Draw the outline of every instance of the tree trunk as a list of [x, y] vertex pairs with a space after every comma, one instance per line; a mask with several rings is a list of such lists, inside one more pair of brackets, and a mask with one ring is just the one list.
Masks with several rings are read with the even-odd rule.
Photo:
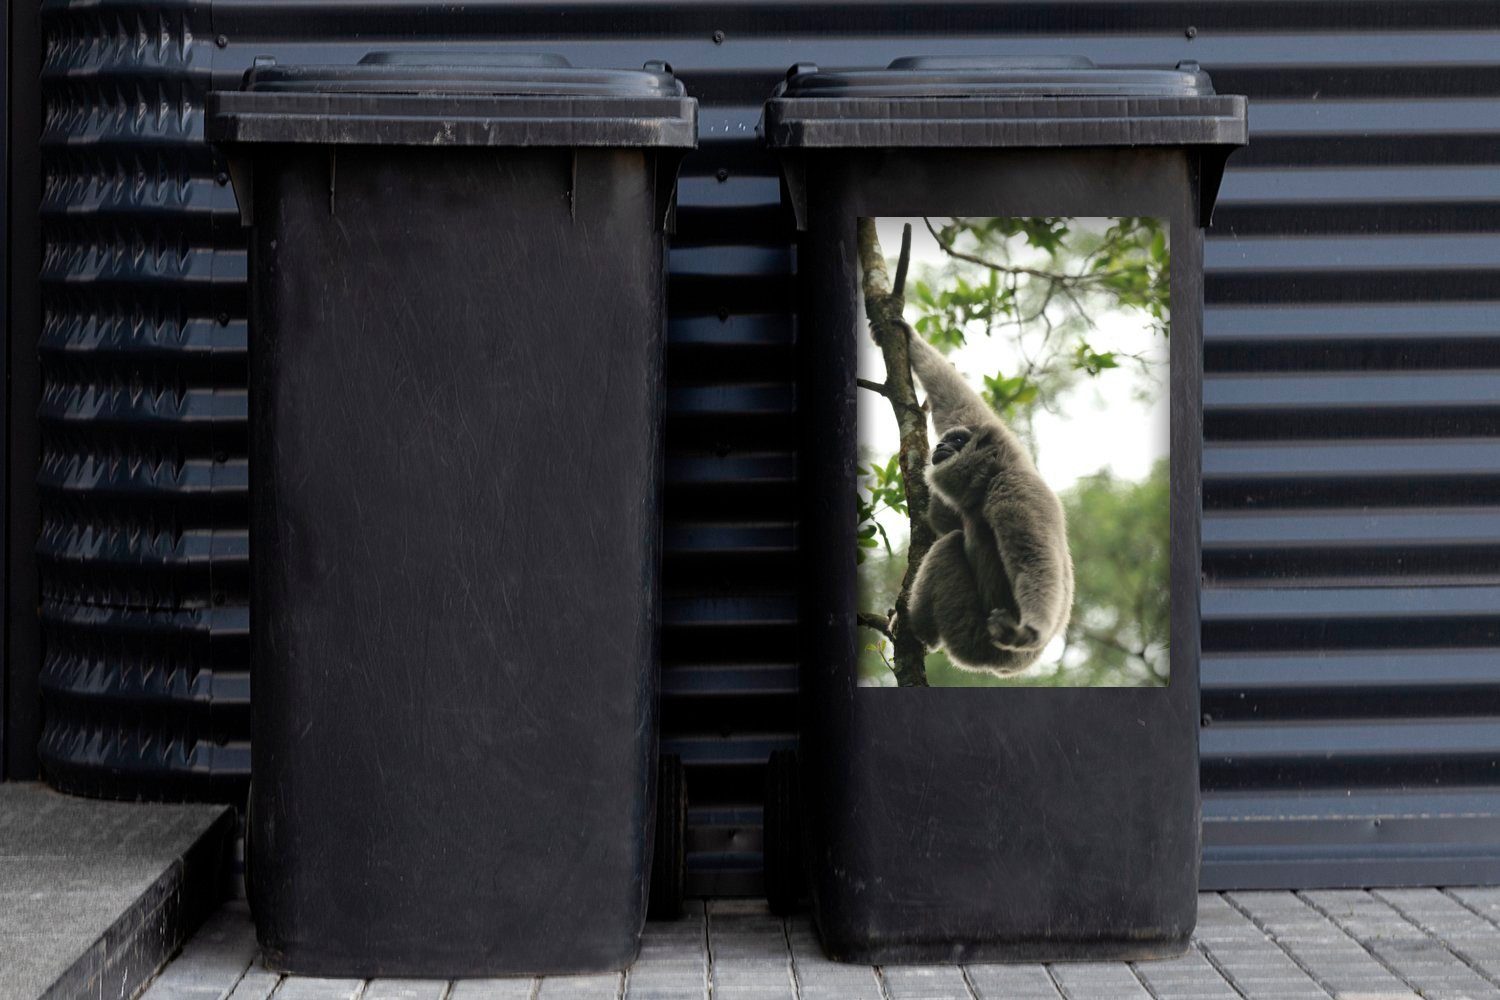
[[926, 412], [918, 404], [910, 366], [907, 328], [902, 317], [904, 306], [904, 284], [910, 256], [910, 225], [905, 230], [894, 283], [889, 278], [874, 219], [858, 220], [857, 239], [865, 307], [872, 335], [882, 352], [887, 374], [883, 394], [894, 411], [900, 434], [899, 459], [910, 521], [910, 539], [906, 570], [897, 599], [890, 635], [892, 641], [894, 670], [898, 686], [927, 686], [924, 644], [910, 631], [908, 609], [910, 593], [915, 576], [935, 538], [927, 517], [929, 492], [925, 476], [929, 453]]

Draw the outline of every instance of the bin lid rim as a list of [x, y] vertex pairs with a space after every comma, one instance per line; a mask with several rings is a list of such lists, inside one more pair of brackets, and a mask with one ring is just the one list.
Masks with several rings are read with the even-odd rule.
[[369, 52], [356, 64], [320, 65], [278, 65], [271, 61], [259, 62], [245, 73], [241, 90], [253, 93], [351, 93], [377, 95], [480, 95], [496, 97], [565, 97], [679, 98], [686, 92], [666, 62], [649, 63], [639, 70], [571, 66], [564, 57], [550, 53], [522, 53], [478, 50], [449, 52], [395, 50]]
[[885, 68], [861, 67], [824, 71], [811, 64], [794, 65], [772, 96], [777, 99], [860, 98], [987, 98], [1013, 96], [1126, 97], [1194, 97], [1215, 95], [1210, 78], [1194, 63], [1185, 62], [1172, 69], [1099, 67], [1084, 56], [1035, 57], [1031, 56], [913, 56], [894, 60]]

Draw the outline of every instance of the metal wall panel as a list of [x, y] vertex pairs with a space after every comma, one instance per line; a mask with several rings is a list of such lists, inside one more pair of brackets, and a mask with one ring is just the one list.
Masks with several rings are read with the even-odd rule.
[[[200, 143], [202, 70], [227, 87], [254, 58], [352, 62], [369, 49], [446, 42], [562, 52], [575, 62], [627, 67], [664, 57], [702, 101], [700, 150], [685, 165], [671, 287], [664, 721], [666, 743], [690, 764], [693, 891], [733, 895], [758, 888], [759, 797], [766, 755], [794, 741], [793, 424], [791, 287], [796, 263], [773, 164], [753, 139], [760, 102], [791, 61], [866, 65], [913, 53], [1084, 54], [1103, 64], [1158, 67], [1196, 58], [1224, 91], [1251, 95], [1252, 146], [1232, 159], [1207, 249], [1203, 728], [1207, 886], [1500, 881], [1500, 170], [1500, 8], [1492, 2], [1241, 0], [1203, 2], [587, 4], [480, 2], [442, 8], [397, 0], [227, 0], [166, 8], [177, 62], [136, 65], [158, 36], [97, 19], [163, 5], [47, 0], [56, 17], [95, 33], [51, 79], [71, 135], [56, 147], [73, 172], [114, 179], [59, 188], [49, 286], [59, 303], [144, 295], [186, 332], [241, 338], [242, 246]], [[192, 567], [239, 559], [240, 486], [210, 477], [138, 505], [135, 525], [167, 525], [171, 566], [112, 562], [87, 497], [43, 543], [51, 579], [88, 581], [88, 594], [156, 593], [155, 582], [224, 644], [193, 646], [195, 674], [243, 678], [241, 652]], [[155, 381], [176, 390], [163, 421], [191, 469], [206, 474], [198, 427], [233, 427], [234, 345], [221, 366], [171, 352]], [[101, 394], [110, 362], [56, 382], [58, 411], [146, 424], [134, 390]], [[178, 194], [166, 203], [139, 200], [117, 163], [62, 155], [124, 145], [137, 157], [173, 149]], [[157, 633], [133, 646], [114, 636], [89, 647], [105, 670], [165, 660], [177, 639]], [[103, 446], [61, 418], [49, 435], [80, 458]], [[174, 28], [178, 15], [193, 18], [190, 42]], [[155, 521], [172, 503], [192, 516]]]
[[35, 551], [41, 568], [44, 650], [39, 677], [46, 709], [39, 756], [45, 776], [63, 790], [116, 797], [237, 799], [248, 770], [247, 584], [244, 267], [233, 197], [203, 137], [201, 109], [215, 49], [206, 2], [76, 3], [43, 0], [42, 268], [40, 493], [43, 519]]

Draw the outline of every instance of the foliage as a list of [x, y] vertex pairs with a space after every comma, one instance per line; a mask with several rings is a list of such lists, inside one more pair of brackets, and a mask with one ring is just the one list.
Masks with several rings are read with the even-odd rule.
[[1167, 334], [1169, 311], [1168, 281], [1170, 262], [1163, 219], [1120, 217], [1104, 229], [1075, 226], [1075, 219], [1047, 217], [927, 220], [929, 232], [951, 259], [945, 267], [927, 270], [909, 285], [908, 300], [916, 311], [915, 330], [944, 352], [963, 345], [973, 336], [1008, 335], [1018, 345], [1024, 361], [1016, 371], [983, 375], [984, 395], [1002, 417], [1024, 430], [1034, 406], [1055, 410], [1057, 398], [1085, 377], [1093, 377], [1132, 361], [1145, 366], [1143, 355], [1096, 349], [1089, 343], [1095, 328], [1091, 317], [1107, 309], [1139, 309], [1162, 336]]
[[1158, 683], [1167, 680], [1170, 613], [1169, 570], [1170, 547], [1168, 462], [1160, 459], [1143, 482], [1124, 481], [1105, 472], [1083, 479], [1062, 497], [1069, 517], [1070, 546], [1075, 566], [1075, 612], [1069, 628], [1070, 641], [1086, 648], [1091, 671], [1100, 675], [1127, 677]]
[[868, 550], [883, 544], [887, 555], [893, 554], [891, 542], [885, 528], [877, 518], [886, 509], [905, 516], [908, 512], [904, 482], [899, 465], [899, 455], [893, 455], [883, 464], [874, 461], [868, 465], [858, 465], [857, 470], [861, 487], [857, 494], [859, 525], [857, 540], [858, 545], [857, 560], [863, 564]]

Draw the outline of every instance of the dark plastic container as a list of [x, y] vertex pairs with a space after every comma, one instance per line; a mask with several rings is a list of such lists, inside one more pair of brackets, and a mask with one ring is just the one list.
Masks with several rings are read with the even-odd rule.
[[655, 776], [665, 235], [681, 156], [695, 143], [696, 106], [663, 64], [632, 72], [574, 69], [557, 57], [517, 58], [390, 56], [374, 54], [355, 67], [254, 67], [240, 91], [209, 98], [209, 132], [230, 155], [239, 203], [253, 227], [250, 374], [254, 761], [248, 832], [248, 889], [264, 954], [272, 967], [315, 975], [467, 977], [621, 969], [635, 957], [647, 906]]
[[[768, 886], [788, 901], [788, 869], [805, 857], [817, 927], [831, 957], [875, 963], [1144, 958], [1181, 952], [1194, 928], [1200, 848], [1198, 764], [1198, 614], [1202, 239], [1227, 155], [1246, 138], [1244, 98], [1214, 95], [1207, 77], [1190, 64], [1164, 72], [1100, 70], [1082, 59], [1040, 61], [907, 59], [885, 69], [830, 73], [799, 65], [764, 108], [763, 136], [782, 156], [787, 191], [799, 223], [801, 451], [804, 639], [800, 768], [777, 763], [769, 808], [800, 815], [768, 815]], [[856, 219], [917, 216], [1155, 216], [1171, 220], [1170, 684], [1150, 689], [1030, 688], [861, 689], [856, 686], [856, 354], [858, 333]]]

